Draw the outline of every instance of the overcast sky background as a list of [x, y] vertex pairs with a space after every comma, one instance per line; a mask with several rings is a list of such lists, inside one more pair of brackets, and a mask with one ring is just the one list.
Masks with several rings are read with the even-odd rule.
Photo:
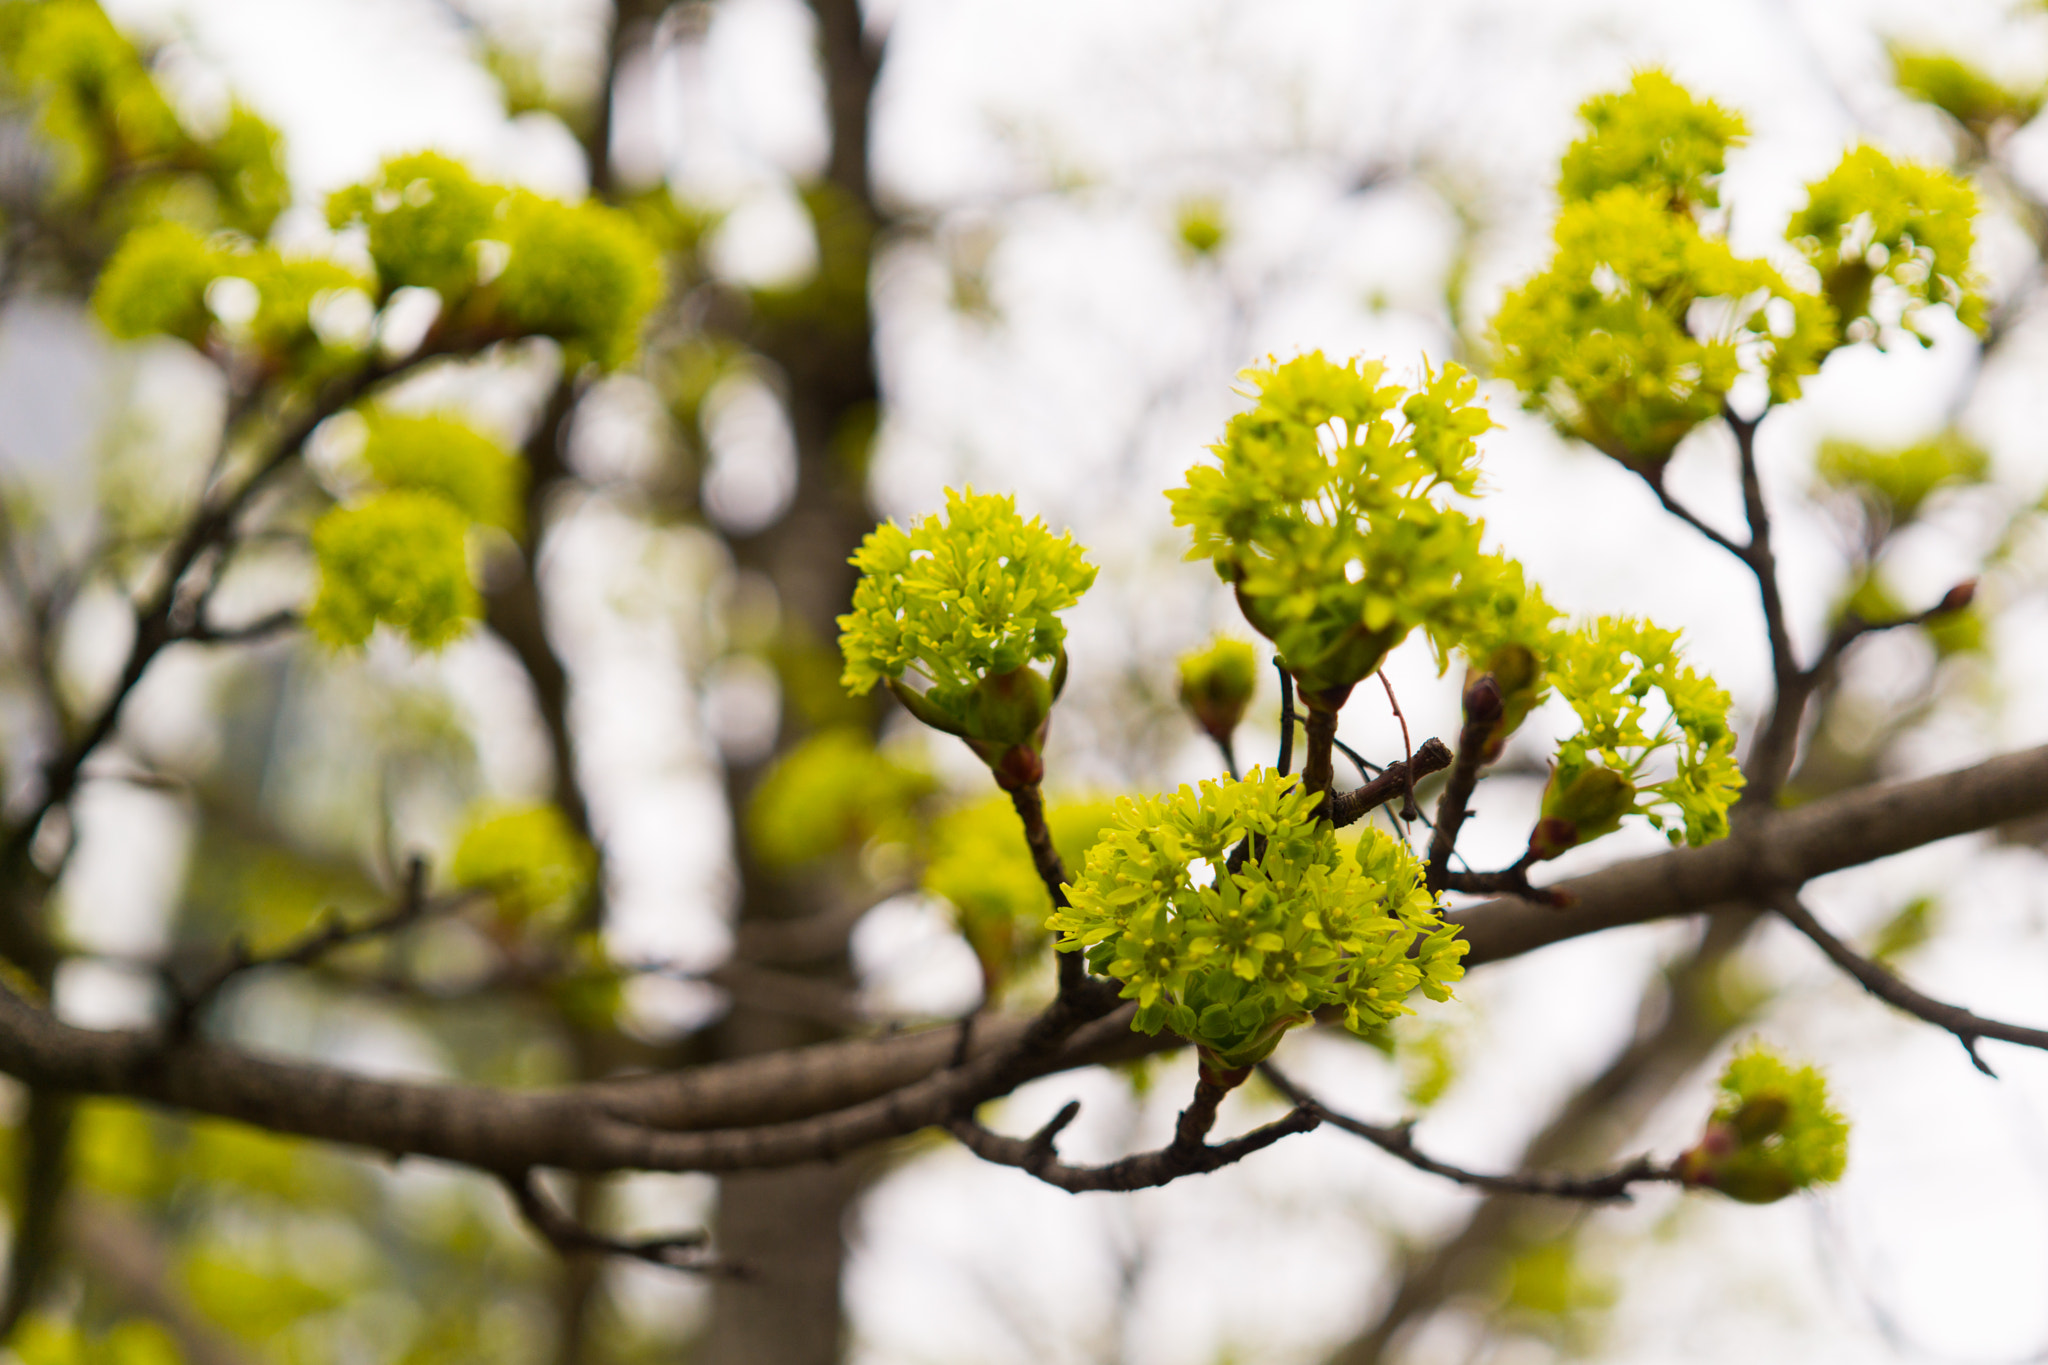
[[[1942, 155], [1940, 125], [1883, 89], [1882, 36], [1943, 42], [2018, 78], [2048, 75], [2048, 31], [1988, 4], [1801, 2], [1779, 4], [1144, 2], [1016, 4], [905, 0], [869, 10], [891, 33], [874, 154], [881, 194], [929, 228], [891, 253], [875, 281], [889, 413], [875, 475], [880, 505], [901, 516], [934, 507], [948, 484], [1007, 490], [1088, 545], [1105, 572], [1074, 618], [1075, 675], [1052, 764], [1074, 786], [1117, 778], [1119, 696], [1132, 669], [1153, 680], [1231, 613], [1206, 567], [1183, 564], [1162, 496], [1234, 407], [1230, 376], [1259, 357], [1314, 348], [1384, 356], [1397, 375], [1456, 353], [1439, 307], [1455, 219], [1416, 175], [1457, 187], [1487, 218], [1470, 285], [1475, 318], [1544, 260], [1552, 176], [1579, 101], [1652, 63], [1747, 115], [1754, 135], [1724, 185], [1739, 247], [1768, 252], [1801, 190], [1860, 136], [1907, 154]], [[1831, 1192], [1759, 1210], [1654, 1191], [1633, 1208], [1589, 1214], [1588, 1254], [1621, 1295], [1590, 1356], [1609, 1362], [2039, 1359], [2048, 1343], [2048, 1057], [1987, 1046], [2005, 1080], [1979, 1077], [1950, 1038], [1886, 1013], [1787, 935], [1764, 933], [1755, 969], [1787, 989], [1762, 1031], [1825, 1066], [1854, 1127], [1849, 1176]], [[862, 1364], [1121, 1360], [1147, 1365], [1310, 1360], [1364, 1320], [1402, 1239], [1453, 1226], [1472, 1198], [1325, 1130], [1222, 1173], [1141, 1196], [1073, 1198], [934, 1144], [879, 1185], [858, 1226], [850, 1295]], [[469, 158], [489, 175], [572, 196], [583, 183], [573, 138], [546, 115], [509, 120], [461, 25], [428, 0], [109, 0], [120, 20], [173, 43], [171, 69], [193, 109], [235, 93], [285, 128], [302, 207], [283, 233], [317, 243], [319, 198], [394, 153], [431, 145]], [[648, 534], [598, 498], [568, 519], [550, 545], [551, 594], [596, 605], [569, 628], [603, 823], [617, 863], [615, 947], [709, 964], [723, 945], [720, 805], [706, 730], [760, 728], [758, 688], [716, 677], [692, 707], [690, 640], [634, 603], [711, 575], [689, 538]], [[744, 280], [801, 274], [811, 250], [789, 181], [821, 164], [825, 138], [798, 0], [722, 0], [704, 38], [628, 75], [619, 134], [627, 168], [730, 211], [717, 260]], [[1487, 439], [1489, 533], [1575, 614], [1630, 611], [1686, 628], [1692, 652], [1754, 715], [1769, 671], [1754, 593], [1738, 566], [1664, 515], [1632, 476], [1557, 441], [1490, 389], [1503, 429]], [[1480, 973], [1444, 1008], [1466, 1068], [1419, 1134], [1442, 1157], [1497, 1167], [1630, 1026], [1642, 976], [1687, 939], [1670, 925], [1600, 936]], [[1811, 650], [1844, 570], [1826, 521], [1798, 505], [1820, 435], [1903, 442], [1933, 432], [1962, 397], [1974, 343], [1940, 321], [1933, 349], [1840, 355], [1759, 437], [1797, 639]], [[1910, 963], [1916, 982], [1983, 1012], [2040, 1021], [2047, 903], [2035, 853], [1948, 844], [1820, 883], [1812, 900], [1823, 917], [1861, 932], [1921, 889], [1947, 893], [1950, 934]], [[1916, 744], [1913, 765], [1930, 771], [2047, 737], [2048, 612], [2018, 587], [2008, 593], [1983, 703]], [[124, 943], [144, 942], [163, 909], [137, 868], [176, 866], [180, 827], [150, 796], [96, 794], [73, 903], [128, 906]], [[1162, 1139], [1190, 1078], [1177, 1061], [1141, 1105], [1112, 1077], [1052, 1077], [1000, 1108], [1003, 1128], [1028, 1132], [1071, 1096], [1085, 1105], [1066, 1147], [1083, 1160]], [[2022, 335], [1967, 401], [1966, 420], [1993, 447], [2001, 487], [2028, 499], [2048, 481], [2043, 347]], [[938, 1012], [972, 995], [971, 963], [913, 902], [878, 911], [858, 942], [882, 1000]], [[736, 521], [771, 513], [787, 475], [774, 412], [742, 390], [724, 396], [714, 502]], [[47, 459], [90, 439], [91, 395], [50, 384], [16, 320], [0, 332], [0, 403]], [[481, 646], [428, 665], [494, 737], [487, 777], [506, 791], [538, 784], [545, 752], [518, 734], [505, 665]], [[482, 0], [472, 7], [564, 81], [589, 72], [600, 6], [585, 0]], [[1281, 1059], [1355, 1114], [1398, 1117], [1398, 1076], [1373, 1054], [1335, 1039], [1298, 1037]], [[1918, 607], [1970, 572], [1993, 512], [1960, 505], [1908, 547], [1898, 584]], [[1725, 527], [1740, 518], [1731, 448], [1715, 433], [1685, 448], [1671, 471], [1676, 494]], [[1419, 736], [1453, 732], [1455, 690], [1412, 648], [1389, 669]], [[586, 467], [632, 463], [634, 389], [625, 384], [578, 449]], [[1177, 207], [1198, 196], [1220, 202], [1230, 235], [1215, 261], [1191, 261], [1173, 240]], [[1532, 783], [1484, 803], [1476, 865], [1519, 844], [1536, 798]], [[1688, 1143], [1709, 1105], [1710, 1074], [1681, 1089], [1640, 1140], [1665, 1155]], [[640, 1179], [635, 1210], [653, 1227], [703, 1208], [708, 1181]], [[1417, 1361], [1547, 1360], [1535, 1345], [1475, 1356], [1468, 1326], [1448, 1321], [1418, 1345]], [[1361, 693], [1345, 737], [1382, 756], [1399, 746], [1385, 709]], [[386, 1035], [358, 1046], [366, 1065], [432, 1072], [434, 1058]], [[649, 1308], [692, 1299], [694, 1288], [628, 1269], [618, 1273]], [[983, 265], [992, 317], [952, 307], [961, 263]], [[1872, 649], [1872, 676], [1910, 678], [1926, 661], [1889, 640]], [[1981, 259], [1996, 281], [2025, 257], [1994, 223]], [[1176, 740], [1163, 762], [1174, 781], [1211, 770], [1200, 746]], [[1656, 844], [1636, 830], [1566, 860], [1577, 867]], [[704, 1002], [675, 992], [644, 1007], [686, 1013]], [[1260, 1117], [1234, 1100], [1226, 1128]]]

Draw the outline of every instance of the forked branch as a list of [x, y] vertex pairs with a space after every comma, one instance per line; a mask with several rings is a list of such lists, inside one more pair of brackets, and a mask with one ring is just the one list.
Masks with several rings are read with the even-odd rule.
[[1820, 948], [1825, 955], [1872, 994], [1899, 1009], [1953, 1034], [1962, 1044], [1976, 1068], [1989, 1077], [1997, 1075], [1976, 1050], [1980, 1039], [1993, 1039], [2048, 1051], [2048, 1031], [1989, 1019], [1962, 1008], [1933, 999], [1910, 986], [1876, 962], [1855, 952], [1830, 932], [1806, 909], [1795, 890], [1782, 890], [1769, 899], [1773, 909]]

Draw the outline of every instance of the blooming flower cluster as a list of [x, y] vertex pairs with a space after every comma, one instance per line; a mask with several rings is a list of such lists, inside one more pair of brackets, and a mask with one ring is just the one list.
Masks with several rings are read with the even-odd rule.
[[1194, 533], [1190, 559], [1208, 558], [1235, 593], [1247, 620], [1275, 646], [1311, 701], [1334, 698], [1376, 670], [1389, 652], [1419, 626], [1440, 640], [1456, 640], [1495, 601], [1499, 561], [1480, 553], [1481, 523], [1442, 501], [1442, 493], [1473, 494], [1478, 477], [1476, 438], [1494, 425], [1475, 398], [1476, 381], [1452, 364], [1411, 392], [1384, 382], [1384, 366], [1376, 361], [1333, 362], [1316, 352], [1246, 374], [1257, 390], [1253, 407], [1231, 419], [1210, 463], [1188, 469], [1185, 485], [1168, 491], [1174, 520]]
[[[1549, 670], [1552, 684], [1577, 713], [1580, 729], [1561, 743], [1542, 797], [1541, 817], [1530, 840], [1531, 851], [1544, 860], [1615, 829], [1627, 814], [1643, 814], [1674, 842], [1698, 846], [1727, 835], [1727, 812], [1744, 783], [1734, 757], [1734, 734], [1726, 720], [1731, 698], [1710, 679], [1683, 664], [1677, 651], [1678, 633], [1626, 618], [1602, 618], [1562, 638]], [[1669, 753], [1677, 771], [1658, 783], [1643, 780], [1654, 756]], [[1654, 731], [1645, 724], [1653, 715], [1652, 692], [1662, 699], [1662, 715]]]
[[1329, 823], [1313, 818], [1314, 798], [1291, 779], [1257, 768], [1244, 781], [1220, 780], [1164, 796], [1119, 800], [1114, 821], [1067, 890], [1072, 905], [1049, 920], [1062, 951], [1084, 951], [1092, 967], [1124, 983], [1122, 994], [1139, 1004], [1134, 1027], [1151, 1034], [1167, 1027], [1199, 1046], [1214, 1064], [1228, 1070], [1251, 1065], [1270, 1053], [1284, 1032], [1326, 1006], [1338, 1008], [1348, 1029], [1367, 1034], [1403, 1012], [1412, 991], [1447, 1000], [1466, 946], [1439, 916], [1420, 864], [1402, 843], [1368, 828], [1348, 855]]
[[858, 696], [884, 683], [921, 721], [964, 738], [1003, 775], [1033, 782], [1050, 709], [1065, 677], [1064, 625], [1058, 614], [1074, 605], [1097, 573], [1070, 536], [1054, 537], [1039, 519], [1022, 519], [1012, 497], [978, 494], [948, 490], [946, 511], [903, 527], [888, 522], [869, 534], [851, 561], [861, 570], [850, 613], [839, 618], [846, 686]]

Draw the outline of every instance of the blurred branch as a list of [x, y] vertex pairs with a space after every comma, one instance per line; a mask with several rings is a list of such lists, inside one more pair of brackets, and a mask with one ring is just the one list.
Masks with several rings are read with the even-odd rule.
[[744, 1275], [743, 1269], [716, 1260], [709, 1254], [707, 1234], [695, 1231], [647, 1239], [629, 1240], [613, 1238], [588, 1229], [554, 1203], [541, 1186], [535, 1171], [529, 1170], [514, 1174], [504, 1174], [499, 1177], [525, 1221], [562, 1255], [596, 1254], [637, 1260], [668, 1269], [708, 1275]]
[[45, 1290], [59, 1258], [60, 1216], [70, 1178], [70, 1146], [75, 1104], [71, 1095], [49, 1087], [31, 1087], [18, 1130], [18, 1183], [11, 1200], [12, 1228], [7, 1257], [4, 1294], [0, 1294], [0, 1344], [6, 1343]]
[[71, 1191], [63, 1210], [63, 1231], [87, 1274], [125, 1308], [152, 1318], [168, 1330], [188, 1365], [256, 1365], [256, 1361], [205, 1319], [179, 1289], [171, 1255], [152, 1226], [123, 1205], [80, 1189]]
[[[1664, 974], [1660, 986], [1644, 996], [1634, 1036], [1599, 1073], [1571, 1094], [1525, 1146], [1518, 1163], [1524, 1169], [1552, 1168], [1569, 1162], [1605, 1160], [1677, 1083], [1704, 1061], [1745, 1015], [1728, 1005], [1718, 985], [1719, 973], [1759, 919], [1753, 910], [1715, 916], [1707, 924], [1698, 946]], [[1325, 1365], [1382, 1365], [1398, 1337], [1464, 1288], [1488, 1283], [1500, 1262], [1511, 1256], [1527, 1221], [1545, 1207], [1520, 1192], [1490, 1191], [1457, 1231], [1407, 1260], [1379, 1309], [1355, 1337], [1332, 1352]]]
[[[173, 999], [172, 1015], [165, 1028], [166, 1040], [173, 1043], [187, 1037], [196, 1018], [234, 978], [251, 972], [280, 966], [308, 966], [344, 947], [397, 933], [417, 922], [433, 905], [425, 893], [427, 867], [423, 858], [411, 858], [400, 898], [389, 911], [357, 924], [348, 924], [338, 913], [330, 911], [316, 928], [273, 953], [252, 954], [244, 941], [236, 939], [227, 956], [194, 987], [185, 987], [168, 968], [159, 973]], [[450, 904], [469, 898], [465, 895], [451, 899]]]

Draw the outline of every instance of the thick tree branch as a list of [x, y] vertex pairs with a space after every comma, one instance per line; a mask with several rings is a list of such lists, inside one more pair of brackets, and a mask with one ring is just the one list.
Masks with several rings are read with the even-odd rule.
[[1873, 995], [1903, 1011], [1953, 1034], [1962, 1044], [1976, 1068], [1988, 1076], [1996, 1076], [1976, 1050], [1980, 1039], [1993, 1039], [2048, 1051], [2048, 1030], [2010, 1024], [1976, 1015], [1968, 1010], [1935, 1000], [1911, 987], [1882, 966], [1854, 951], [1831, 933], [1807, 910], [1794, 890], [1781, 890], [1768, 898], [1772, 908], [1821, 949], [1826, 956]]
[[1912, 781], [1863, 788], [1785, 811], [1762, 811], [1723, 842], [1630, 860], [1547, 888], [1571, 897], [1569, 907], [1554, 910], [1516, 898], [1503, 898], [1451, 911], [1471, 945], [1467, 967], [1519, 955], [1554, 942], [1615, 927], [1757, 900], [1772, 890], [1954, 836], [1981, 830], [2048, 810], [2048, 745], [1986, 760], [1972, 767]]
[[[959, 1066], [953, 1066], [958, 1034], [951, 1028], [847, 1041], [689, 1070], [531, 1092], [378, 1080], [308, 1063], [271, 1059], [199, 1039], [167, 1049], [156, 1031], [93, 1031], [67, 1026], [9, 992], [0, 991], [0, 1069], [33, 1085], [82, 1093], [127, 1095], [281, 1131], [399, 1154], [433, 1155], [497, 1171], [543, 1166], [561, 1169], [737, 1170], [823, 1159], [939, 1123], [1036, 1075], [1161, 1046], [1130, 1034], [1112, 982], [1094, 980], [1034, 1020], [981, 1020]], [[1639, 859], [1560, 884], [1575, 904], [1560, 911], [1509, 899], [1460, 910], [1473, 967], [1600, 929], [1714, 908], [1936, 840], [2048, 811], [2048, 746], [1917, 781], [1864, 790], [1756, 819], [1721, 844]]]

